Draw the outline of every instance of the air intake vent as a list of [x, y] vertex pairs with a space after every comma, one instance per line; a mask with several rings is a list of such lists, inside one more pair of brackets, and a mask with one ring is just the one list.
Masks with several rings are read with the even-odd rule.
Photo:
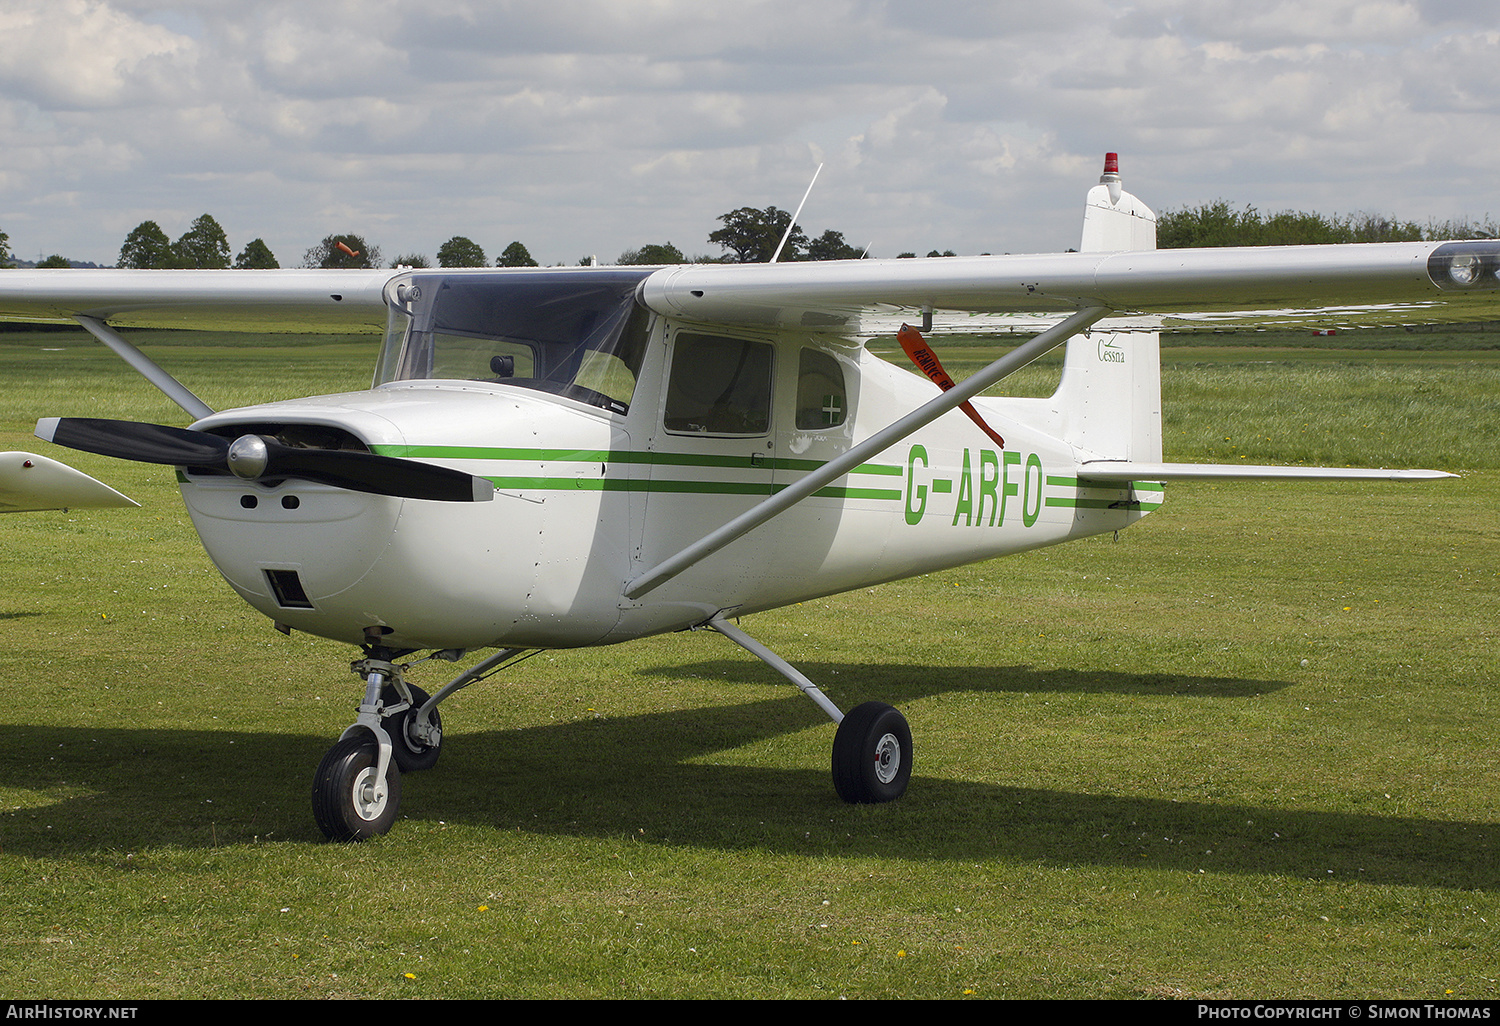
[[264, 571], [267, 580], [277, 604], [283, 608], [304, 609], [314, 608], [303, 587], [297, 572], [290, 570], [268, 570]]

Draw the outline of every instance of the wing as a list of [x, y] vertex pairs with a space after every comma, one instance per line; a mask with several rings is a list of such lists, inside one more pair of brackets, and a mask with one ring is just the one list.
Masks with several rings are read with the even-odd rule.
[[[1416, 243], [1049, 254], [743, 265], [684, 265], [659, 269], [642, 284], [641, 299], [658, 313], [711, 323], [776, 324], [817, 330], [858, 331], [863, 319], [875, 314], [926, 309], [1011, 317], [1100, 307], [1120, 315], [1153, 315], [1144, 327], [1308, 323], [1326, 326], [1430, 323], [1500, 319], [1500, 240]], [[385, 323], [384, 285], [397, 271], [160, 271], [11, 270], [0, 276], [0, 319], [63, 322], [87, 317], [119, 326], [191, 327], [251, 330], [324, 330], [377, 329]]]
[[71, 322], [82, 316], [121, 327], [158, 327], [256, 331], [315, 331], [381, 330], [387, 320], [382, 288], [397, 271], [249, 270], [198, 271], [146, 270], [12, 270], [0, 274], [0, 320]]
[[0, 452], [0, 513], [73, 508], [131, 507], [139, 505], [114, 489], [79, 471], [49, 458], [25, 452]]
[[708, 322], [772, 324], [827, 330], [859, 330], [860, 319], [876, 312], [936, 310], [1010, 316], [1040, 312], [1062, 314], [1096, 306], [1120, 315], [1152, 315], [1143, 328], [1316, 323], [1321, 326], [1361, 326], [1500, 319], [1500, 240], [1461, 242], [1168, 250], [755, 265], [700, 265], [660, 269], [643, 284], [642, 298], [656, 312]]

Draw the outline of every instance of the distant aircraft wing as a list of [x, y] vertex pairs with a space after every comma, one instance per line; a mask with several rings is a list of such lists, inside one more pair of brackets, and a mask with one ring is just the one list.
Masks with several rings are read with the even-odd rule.
[[25, 452], [2, 452], [0, 456], [0, 513], [75, 508], [132, 507], [140, 505], [107, 485], [64, 464], [46, 457]]
[[1002, 316], [1048, 312], [1058, 315], [1098, 306], [1122, 315], [1146, 315], [1142, 329], [1287, 324], [1342, 326], [1394, 325], [1500, 319], [1500, 240], [1462, 242], [1197, 249], [743, 265], [689, 265], [659, 269], [643, 284], [642, 299], [656, 312], [707, 322], [800, 326], [812, 330], [857, 330], [860, 318], [870, 313], [933, 310]]

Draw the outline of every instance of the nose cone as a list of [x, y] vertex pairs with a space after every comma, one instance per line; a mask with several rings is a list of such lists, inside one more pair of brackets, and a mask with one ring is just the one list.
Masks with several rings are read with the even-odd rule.
[[273, 619], [315, 634], [360, 643], [365, 626], [380, 623], [380, 611], [349, 600], [389, 545], [405, 500], [344, 490], [320, 484], [290, 480], [268, 487], [220, 475], [184, 478], [182, 485], [183, 498], [208, 554], [230, 585], [250, 604]]
[[[188, 472], [179, 476], [184, 501], [209, 556], [231, 586], [252, 606], [278, 621], [311, 633], [360, 643], [365, 626], [379, 624], [379, 612], [351, 599], [391, 542], [406, 500], [349, 490], [297, 478], [250, 480], [226, 474]], [[403, 431], [370, 402], [369, 392], [284, 402], [214, 414], [194, 426], [238, 438], [231, 452], [246, 469], [243, 477], [254, 478], [266, 461], [255, 445], [259, 435], [275, 435], [290, 429], [326, 445], [403, 444]]]
[[391, 498], [273, 474], [248, 482], [223, 472], [181, 474], [183, 496], [210, 557], [239, 595], [264, 614], [297, 630], [355, 644], [365, 643], [368, 628], [378, 628], [391, 648], [563, 647], [597, 642], [619, 622], [621, 585], [630, 554], [630, 461], [615, 462], [610, 453], [630, 451], [629, 438], [608, 414], [520, 388], [402, 383], [362, 393], [288, 402], [216, 414], [195, 426], [227, 436], [266, 435], [283, 443], [366, 447], [380, 455], [441, 465], [496, 482], [494, 501], [470, 502]]

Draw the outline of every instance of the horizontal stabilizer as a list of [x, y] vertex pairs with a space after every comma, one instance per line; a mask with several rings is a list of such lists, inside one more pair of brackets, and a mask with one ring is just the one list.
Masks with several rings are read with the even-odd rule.
[[1082, 480], [1116, 482], [1142, 481], [1233, 480], [1430, 480], [1458, 476], [1446, 472], [1421, 469], [1392, 469], [1189, 463], [1153, 463], [1122, 461], [1100, 461], [1084, 464], [1077, 474]]

